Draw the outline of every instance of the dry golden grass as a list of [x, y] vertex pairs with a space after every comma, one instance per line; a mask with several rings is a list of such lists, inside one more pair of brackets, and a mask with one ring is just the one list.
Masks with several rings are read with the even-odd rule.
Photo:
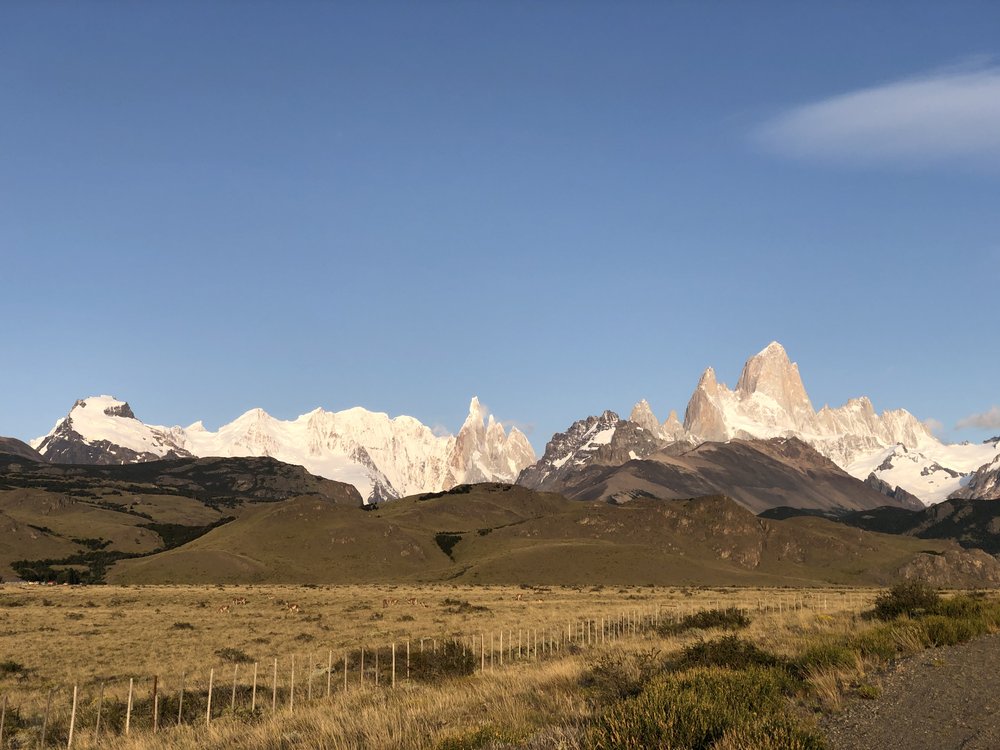
[[[578, 728], [591, 710], [579, 686], [579, 676], [596, 652], [609, 648], [676, 650], [701, 634], [664, 638], [648, 633], [604, 644], [597, 634], [602, 617], [610, 622], [628, 612], [647, 618], [670, 618], [702, 609], [733, 606], [749, 610], [754, 621], [744, 635], [778, 654], [792, 654], [816, 637], [844, 634], [859, 626], [856, 613], [875, 596], [872, 590], [806, 590], [471, 586], [274, 586], [50, 587], [6, 585], [0, 591], [0, 660], [14, 660], [28, 670], [27, 676], [0, 675], [0, 695], [37, 723], [52, 688], [51, 739], [65, 743], [72, 685], [79, 685], [81, 714], [93, 709], [103, 685], [106, 700], [123, 699], [133, 677], [137, 696], [148, 702], [154, 674], [161, 695], [176, 695], [183, 674], [187, 691], [205, 690], [210, 668], [215, 670], [217, 717], [210, 726], [173, 727], [176, 717], [163, 716], [161, 733], [135, 730], [129, 737], [102, 738], [102, 746], [129, 748], [166, 747], [217, 747], [432, 748], [448, 737], [490, 726], [519, 739], [534, 737], [537, 747], [577, 747]], [[586, 618], [596, 620], [590, 644], [572, 656], [564, 649], [549, 661], [508, 663], [501, 670], [498, 657], [486, 674], [438, 685], [407, 684], [403, 677], [403, 643], [417, 650], [421, 639], [493, 637], [496, 648], [503, 630], [505, 651], [520, 629], [524, 643], [530, 630], [564, 639], [568, 628], [579, 639]], [[398, 689], [359, 687], [354, 673], [344, 694], [339, 671], [344, 650], [393, 644], [399, 644]], [[217, 655], [224, 648], [238, 649], [260, 664], [260, 701], [267, 709], [257, 718], [227, 716], [234, 668]], [[293, 655], [298, 663], [296, 710], [291, 714], [283, 692], [277, 716], [269, 714], [272, 659], [279, 660], [279, 687], [287, 689]], [[93, 747], [92, 726], [77, 726], [74, 747]], [[239, 703], [245, 703], [252, 664], [241, 665]], [[325, 667], [331, 650], [334, 654], [333, 696], [327, 700]], [[832, 679], [856, 679], [857, 674], [818, 677], [817, 689]], [[312, 674], [315, 701], [306, 704], [308, 674]], [[136, 716], [134, 727], [146, 727], [150, 718]]]

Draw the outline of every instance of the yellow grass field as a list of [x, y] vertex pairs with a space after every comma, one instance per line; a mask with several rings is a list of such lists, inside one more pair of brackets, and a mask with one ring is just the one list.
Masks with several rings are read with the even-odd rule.
[[[74, 686], [78, 703], [73, 747], [96, 747], [94, 733], [98, 702], [107, 713], [100, 747], [380, 747], [434, 748], [451, 736], [494, 726], [538, 739], [572, 730], [589, 711], [577, 683], [582, 670], [600, 653], [612, 649], [676, 650], [700, 634], [666, 637], [632, 628], [706, 609], [736, 606], [754, 619], [749, 635], [777, 653], [789, 652], [816, 635], [845, 631], [857, 625], [856, 614], [877, 592], [866, 589], [789, 589], [458, 586], [177, 586], [85, 587], [6, 585], [0, 588], [0, 661], [17, 665], [0, 673], [0, 698], [9, 709], [5, 737], [38, 743], [44, 723], [48, 742], [66, 747]], [[428, 685], [406, 680], [406, 651], [432, 650], [453, 637], [476, 655], [477, 675], [452, 682]], [[183, 685], [189, 707], [206, 696], [210, 674], [213, 681], [213, 720], [177, 727], [176, 701]], [[134, 704], [129, 735], [107, 735], [112, 706], [126, 703], [131, 678]], [[153, 677], [159, 699], [157, 735], [151, 734]], [[396, 689], [391, 688], [391, 643], [396, 647]], [[357, 653], [363, 647], [368, 653], [364, 684]], [[381, 657], [379, 687], [373, 685], [375, 652]], [[344, 654], [351, 654], [344, 691]], [[252, 697], [254, 669], [258, 673], [256, 698]]]

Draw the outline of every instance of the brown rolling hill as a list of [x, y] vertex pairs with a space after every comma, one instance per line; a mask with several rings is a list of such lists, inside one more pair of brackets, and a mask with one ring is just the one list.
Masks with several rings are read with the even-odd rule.
[[9, 455], [27, 459], [31, 461], [41, 462], [45, 462], [45, 458], [29, 445], [18, 439], [9, 437], [0, 437], [0, 455]]
[[148, 554], [178, 546], [262, 503], [278, 503], [293, 497], [308, 496], [360, 505], [360, 496], [349, 486], [311, 475], [302, 468], [266, 458], [233, 458], [189, 459], [120, 466], [79, 466], [42, 463], [10, 452], [0, 457], [0, 575], [5, 580], [20, 577], [45, 580], [60, 572], [63, 581], [72, 570], [72, 580], [99, 581], [108, 567], [119, 559]]
[[590, 466], [560, 479], [557, 486], [542, 487], [580, 500], [604, 500], [621, 503], [643, 498], [678, 499], [709, 495], [725, 495], [754, 513], [785, 506], [842, 513], [890, 505], [908, 507], [904, 501], [896, 501], [849, 475], [810, 446], [796, 438], [777, 438], [768, 440], [733, 440], [725, 443], [708, 442], [678, 453], [670, 446], [641, 460], [632, 460], [620, 466]]
[[943, 586], [983, 586], [1000, 584], [1000, 562], [979, 551], [964, 551], [954, 543], [872, 533], [820, 518], [761, 519], [728, 498], [717, 496], [675, 501], [638, 498], [624, 505], [577, 501], [516, 486], [491, 484], [459, 487], [450, 492], [406, 498], [369, 511], [338, 501], [307, 496], [250, 508], [233, 521], [179, 547], [147, 557], [118, 561], [107, 580], [118, 583], [306, 582], [311, 583], [420, 582], [513, 583], [565, 585], [628, 584], [786, 585], [881, 584], [918, 573]]

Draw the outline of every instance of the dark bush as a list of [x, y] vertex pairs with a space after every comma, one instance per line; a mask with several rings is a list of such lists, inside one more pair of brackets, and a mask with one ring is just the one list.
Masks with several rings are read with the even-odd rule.
[[216, 656], [224, 661], [237, 664], [253, 663], [253, 658], [240, 649], [225, 647], [215, 651]]
[[27, 675], [29, 671], [23, 664], [12, 660], [0, 661], [0, 676], [11, 676], [9, 675], [23, 676]]
[[751, 622], [750, 618], [740, 610], [735, 608], [713, 609], [700, 611], [684, 617], [678, 622], [667, 622], [659, 624], [659, 632], [663, 635], [672, 635], [692, 629], [709, 629], [714, 628], [728, 630], [738, 630], [748, 627]]
[[452, 553], [454, 548], [462, 538], [460, 534], [444, 532], [440, 532], [435, 535], [435, 541], [441, 550], [450, 558], [454, 560]]
[[913, 617], [934, 612], [939, 605], [941, 600], [938, 591], [923, 581], [915, 580], [898, 583], [887, 592], [881, 594], [876, 598], [873, 613], [874, 618], [885, 620], [891, 620], [903, 616]]
[[410, 659], [410, 675], [412, 679], [427, 682], [435, 682], [451, 678], [471, 675], [475, 672], [478, 662], [475, 656], [462, 643], [452, 640], [445, 640], [437, 644], [436, 649], [426, 649], [422, 652], [412, 653]]
[[712, 668], [691, 670], [680, 675], [657, 678], [638, 695], [618, 702], [598, 717], [589, 737], [594, 750], [638, 750], [648, 748], [677, 748], [706, 749], [719, 747], [762, 750], [809, 750], [823, 747], [822, 739], [809, 729], [799, 726], [787, 708], [788, 676], [783, 670], [757, 667], [739, 671]]
[[736, 670], [742, 670], [754, 667], [776, 667], [784, 665], [784, 661], [773, 654], [760, 648], [753, 643], [739, 638], [733, 634], [718, 639], [706, 641], [702, 640], [685, 648], [673, 666], [678, 669], [693, 667], [721, 667]]
[[615, 651], [603, 655], [587, 669], [580, 682], [596, 704], [606, 704], [639, 694], [650, 680], [657, 674], [663, 671], [663, 663], [655, 649], [650, 651], [630, 652]]

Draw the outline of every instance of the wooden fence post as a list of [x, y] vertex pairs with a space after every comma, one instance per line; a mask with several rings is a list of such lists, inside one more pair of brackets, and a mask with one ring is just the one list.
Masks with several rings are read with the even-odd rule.
[[127, 704], [127, 708], [125, 728], [125, 734], [128, 735], [130, 730], [130, 722], [133, 704], [133, 686], [134, 682], [133, 678], [130, 677]]
[[186, 674], [182, 672], [178, 706], [178, 710], [177, 725], [180, 726], [182, 722], [183, 714], [182, 715], [185, 688]]
[[72, 707], [68, 734], [67, 749], [69, 750], [72, 748], [75, 726], [77, 706], [78, 687], [74, 684], [73, 693]]
[[41, 733], [41, 737], [40, 746], [44, 749], [46, 738], [47, 727], [53, 692], [53, 689], [50, 689], [43, 718], [43, 723]]
[[7, 703], [7, 696], [5, 695], [2, 701], [2, 706], [0, 706], [0, 747], [4, 746], [3, 745], [3, 737], [6, 713]]
[[348, 689], [348, 653], [345, 649], [344, 657], [343, 684], [343, 688], [345, 694]]
[[499, 635], [499, 665], [502, 669], [503, 663], [504, 650], [503, 641], [503, 631], [501, 628]]
[[295, 658], [293, 653], [291, 660], [290, 688], [289, 703], [289, 712], [294, 712], [295, 678]]
[[210, 676], [208, 688], [207, 698], [206, 721], [206, 725], [210, 727], [211, 719], [211, 712], [212, 698], [214, 679], [214, 667], [210, 671]]
[[312, 701], [312, 688], [313, 674], [315, 667], [315, 654], [307, 666], [307, 701]]
[[276, 713], [277, 695], [277, 690], [278, 668], [277, 670], [278, 661], [276, 657], [273, 662], [272, 694], [272, 715]]
[[328, 655], [327, 685], [326, 696], [329, 700], [330, 696], [331, 698], [332, 686], [333, 652], [331, 648]]
[[481, 648], [481, 673], [485, 674], [485, 636], [481, 632], [480, 636]]
[[237, 664], [234, 664], [234, 674], [232, 690], [231, 697], [231, 712], [235, 712], [235, 703], [237, 688], [238, 662]]
[[158, 729], [158, 676], [154, 675], [153, 681], [152, 692], [153, 727], [153, 732], [156, 733]]
[[394, 641], [391, 645], [392, 654], [391, 665], [391, 685], [394, 689], [396, 686], [396, 653], [395, 644]]
[[258, 672], [258, 663], [254, 662], [254, 667], [252, 683], [251, 708], [251, 713], [255, 713], [256, 703], [257, 684]]
[[408, 639], [406, 642], [406, 678], [408, 682], [410, 678], [410, 642]]

